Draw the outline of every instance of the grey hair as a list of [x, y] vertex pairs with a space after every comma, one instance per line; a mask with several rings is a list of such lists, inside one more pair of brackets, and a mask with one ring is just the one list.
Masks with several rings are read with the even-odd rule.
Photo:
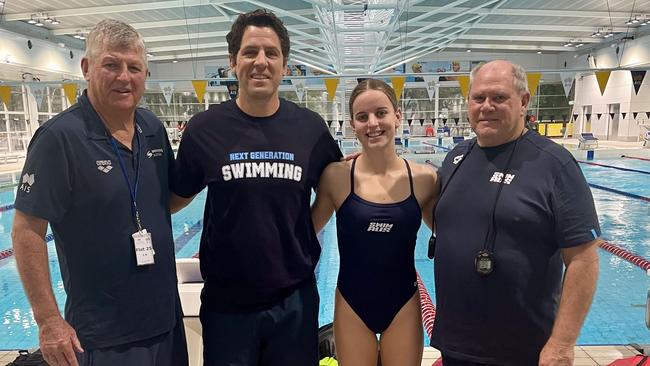
[[146, 48], [142, 36], [130, 25], [121, 21], [113, 19], [104, 19], [95, 25], [89, 34], [86, 40], [86, 49], [84, 57], [92, 61], [102, 50], [107, 48], [114, 49], [134, 49], [141, 51], [144, 63], [147, 65]]
[[493, 62], [501, 61], [506, 62], [510, 64], [512, 68], [512, 74], [515, 88], [520, 94], [529, 93], [527, 78], [527, 74], [525, 69], [520, 65], [511, 62], [506, 60], [494, 60], [489, 62], [480, 64], [473, 69], [470, 73], [470, 91], [473, 80], [482, 67]]

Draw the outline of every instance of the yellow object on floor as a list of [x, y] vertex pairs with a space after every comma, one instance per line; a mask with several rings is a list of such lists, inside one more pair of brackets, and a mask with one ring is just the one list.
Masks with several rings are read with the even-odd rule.
[[326, 357], [322, 359], [321, 359], [319, 363], [319, 366], [338, 366], [338, 364], [337, 360], [331, 357]]

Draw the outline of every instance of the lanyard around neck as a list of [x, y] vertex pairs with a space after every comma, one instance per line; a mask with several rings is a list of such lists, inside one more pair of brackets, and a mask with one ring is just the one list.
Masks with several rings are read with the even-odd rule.
[[137, 152], [135, 174], [135, 180], [133, 184], [131, 184], [125, 164], [122, 158], [117, 145], [113, 136], [106, 131], [118, 160], [122, 173], [130, 193], [132, 213], [134, 217], [138, 230], [142, 232], [142, 229], [139, 212], [137, 206], [137, 197], [140, 173], [141, 157], [141, 147], [139, 134], [141, 130], [139, 125], [135, 124], [136, 128], [134, 132], [136, 136]]

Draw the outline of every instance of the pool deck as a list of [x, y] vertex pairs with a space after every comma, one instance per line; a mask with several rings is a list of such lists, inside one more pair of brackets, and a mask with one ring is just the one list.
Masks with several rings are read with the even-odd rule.
[[[575, 366], [605, 366], [618, 359], [629, 357], [639, 354], [636, 350], [629, 346], [577, 346], [575, 349]], [[421, 363], [422, 366], [430, 366], [440, 357], [440, 353], [436, 349], [429, 347], [425, 347], [424, 352], [423, 359]], [[0, 365], [4, 365], [14, 360], [19, 354], [15, 351], [0, 351]]]

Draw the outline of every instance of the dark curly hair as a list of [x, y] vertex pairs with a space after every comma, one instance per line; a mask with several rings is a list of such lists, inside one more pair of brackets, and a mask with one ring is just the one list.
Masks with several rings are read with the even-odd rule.
[[248, 26], [269, 27], [273, 29], [277, 35], [280, 41], [282, 54], [285, 63], [289, 56], [290, 48], [290, 41], [288, 32], [282, 21], [273, 13], [264, 9], [257, 9], [247, 13], [240, 14], [235, 21], [226, 37], [228, 45], [228, 50], [230, 57], [235, 58], [241, 47], [241, 42], [245, 31]]

